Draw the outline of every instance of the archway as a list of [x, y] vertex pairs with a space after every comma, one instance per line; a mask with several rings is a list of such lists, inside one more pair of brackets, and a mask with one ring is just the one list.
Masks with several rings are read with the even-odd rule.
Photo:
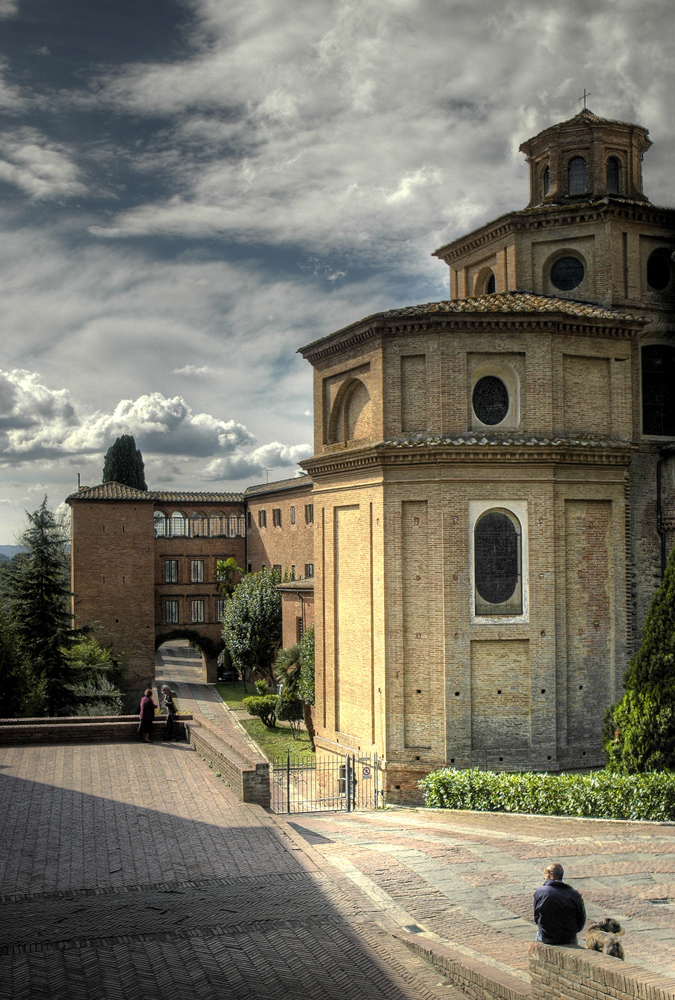
[[176, 628], [157, 634], [155, 641], [155, 676], [169, 682], [215, 683], [217, 679], [217, 660], [224, 647], [222, 639], [217, 639], [188, 628]]

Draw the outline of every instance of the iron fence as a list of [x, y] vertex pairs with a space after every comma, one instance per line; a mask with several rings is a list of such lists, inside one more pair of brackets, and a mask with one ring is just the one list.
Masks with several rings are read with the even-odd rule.
[[293, 757], [288, 751], [285, 756], [277, 758], [272, 762], [271, 775], [271, 807], [274, 812], [287, 814], [320, 811], [348, 811], [374, 809], [384, 804], [379, 786], [379, 768], [377, 754], [367, 756], [350, 754], [340, 757], [309, 760]]

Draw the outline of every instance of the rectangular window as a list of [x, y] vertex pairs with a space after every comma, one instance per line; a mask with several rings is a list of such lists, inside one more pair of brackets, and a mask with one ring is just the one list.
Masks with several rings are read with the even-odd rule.
[[305, 565], [305, 578], [314, 578], [314, 563], [309, 563]]
[[167, 600], [165, 603], [165, 623], [179, 623], [179, 602], [176, 600]]
[[281, 508], [272, 508], [273, 520], [273, 526], [281, 526]]
[[258, 519], [259, 527], [266, 527], [266, 510], [262, 509], [258, 511]]
[[296, 617], [296, 642], [300, 642], [302, 638], [304, 629], [302, 617]]
[[279, 575], [280, 578], [282, 574], [282, 568], [281, 564], [274, 564], [273, 567], [273, 571]]
[[216, 612], [218, 621], [221, 621], [224, 611], [225, 603], [224, 599], [218, 599], [216, 603]]
[[238, 533], [240, 537], [245, 537], [246, 533], [246, 519], [241, 515], [238, 519]]
[[291, 564], [290, 577], [291, 581], [296, 579], [296, 566]]
[[165, 582], [170, 583], [174, 583], [178, 582], [178, 560], [165, 560]]
[[305, 523], [309, 524], [314, 522], [314, 517], [313, 504], [305, 504]]
[[205, 601], [202, 599], [191, 601], [191, 622], [205, 622]]
[[290, 523], [294, 525], [296, 522], [296, 510], [295, 506], [291, 506], [290, 511]]
[[191, 583], [204, 583], [204, 560], [191, 560]]
[[247, 523], [248, 529], [252, 529], [252, 515], [251, 511], [247, 511]]
[[252, 563], [249, 562], [247, 571], [248, 573], [252, 573]]

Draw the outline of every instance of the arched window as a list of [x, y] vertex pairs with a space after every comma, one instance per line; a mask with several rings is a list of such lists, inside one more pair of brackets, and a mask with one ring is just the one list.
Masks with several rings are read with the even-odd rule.
[[507, 510], [496, 508], [485, 511], [476, 522], [474, 529], [475, 614], [482, 616], [511, 616], [523, 614], [521, 525], [517, 517]]
[[187, 519], [182, 512], [173, 512], [171, 516], [171, 535], [174, 537], [183, 537], [187, 535]]
[[246, 533], [246, 519], [242, 514], [238, 519], [238, 533], [240, 537], [245, 537]]
[[550, 170], [549, 166], [546, 166], [543, 172], [542, 177], [543, 196], [545, 196], [549, 193], [550, 189]]
[[621, 194], [621, 165], [619, 159], [613, 156], [608, 159], [606, 167], [606, 187], [609, 194]]
[[154, 537], [165, 537], [168, 533], [168, 520], [166, 514], [160, 511], [156, 511], [154, 514]]
[[218, 514], [212, 514], [210, 517], [210, 535], [213, 537], [220, 536], [222, 532], [221, 516]]
[[496, 289], [496, 281], [495, 277], [494, 272], [491, 272], [486, 283], [485, 290], [486, 294], [491, 294], [495, 293]]
[[643, 434], [654, 435], [675, 436], [675, 393], [672, 388], [675, 383], [675, 347], [660, 344], [643, 346], [642, 351], [642, 402]]
[[577, 156], [570, 160], [568, 168], [568, 178], [569, 182], [568, 189], [570, 195], [584, 194], [587, 190], [586, 161], [583, 157]]
[[192, 514], [190, 521], [191, 530], [190, 532], [192, 537], [208, 536], [208, 522], [204, 514], [200, 512], [196, 512]]
[[664, 291], [671, 282], [673, 274], [673, 268], [671, 256], [671, 249], [666, 247], [660, 247], [652, 252], [649, 257], [647, 263], [647, 281], [650, 288], [657, 291]]
[[232, 538], [236, 536], [237, 530], [238, 518], [235, 516], [229, 516], [228, 521], [228, 537]]

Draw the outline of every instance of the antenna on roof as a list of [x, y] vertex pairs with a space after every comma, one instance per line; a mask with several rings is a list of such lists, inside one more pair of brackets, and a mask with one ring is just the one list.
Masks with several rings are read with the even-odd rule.
[[578, 99], [579, 101], [583, 100], [584, 102], [584, 110], [588, 109], [587, 108], [587, 97], [592, 96], [591, 92], [587, 93], [585, 88], [584, 87], [584, 92], [582, 96]]
[[269, 474], [271, 470], [270, 469], [266, 469], [266, 482], [269, 483]]
[[81, 487], [81, 479], [79, 471], [77, 474], [77, 483], [78, 491]]

